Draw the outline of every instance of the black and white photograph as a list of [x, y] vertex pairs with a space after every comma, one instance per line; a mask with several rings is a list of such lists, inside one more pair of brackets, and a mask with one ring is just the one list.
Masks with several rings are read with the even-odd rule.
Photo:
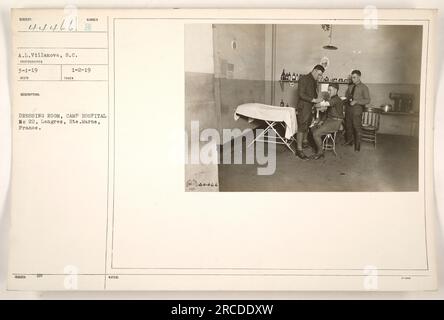
[[[243, 8], [221, 9], [79, 8], [74, 5], [58, 8], [12, 8], [9, 13], [8, 45], [3, 46], [10, 98], [6, 118], [10, 127], [9, 171], [5, 186], [4, 244], [0, 250], [0, 284], [11, 298], [26, 294], [33, 298], [139, 295], [198, 297], [258, 298], [317, 297], [383, 298], [406, 297], [411, 292], [420, 298], [442, 286], [442, 242], [440, 235], [439, 204], [442, 145], [441, 133], [442, 67], [437, 49], [442, 35], [437, 32], [442, 18], [437, 9], [386, 9], [365, 3], [359, 8], [339, 9], [336, 3], [330, 8]], [[172, 317], [230, 315], [265, 314], [265, 304], [248, 303], [254, 307], [231, 301], [228, 308], [176, 302], [163, 314]]]
[[423, 52], [423, 27], [419, 25], [384, 25], [379, 23], [343, 24], [339, 20], [333, 24], [185, 24], [185, 125], [187, 138], [185, 187], [187, 191], [236, 191], [326, 192], [398, 192], [418, 190], [419, 137], [420, 102], [422, 98], [420, 91]]

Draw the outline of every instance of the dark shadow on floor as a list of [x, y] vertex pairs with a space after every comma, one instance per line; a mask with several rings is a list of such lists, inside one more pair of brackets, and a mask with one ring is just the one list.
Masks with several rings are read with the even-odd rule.
[[[320, 191], [324, 192], [329, 191], [343, 192], [350, 191], [368, 192], [385, 191], [418, 191], [418, 137], [414, 137], [390, 135], [378, 135], [378, 141], [376, 150], [371, 143], [362, 142], [361, 152], [355, 153], [353, 147], [342, 145], [343, 139], [342, 135], [338, 135], [336, 148], [337, 158], [331, 151], [327, 152], [324, 159], [318, 160], [303, 161], [297, 158], [284, 146], [280, 145], [276, 146], [276, 170], [273, 175], [263, 176], [257, 174], [258, 164], [219, 164], [219, 179], [220, 191], [243, 191], [248, 192], [261, 191], [302, 191], [311, 192]], [[245, 155], [245, 142], [242, 151]], [[308, 149], [307, 154], [313, 153]]]

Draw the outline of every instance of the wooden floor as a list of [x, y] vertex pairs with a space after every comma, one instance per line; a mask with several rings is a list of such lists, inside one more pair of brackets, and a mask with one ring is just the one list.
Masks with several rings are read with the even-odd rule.
[[[324, 160], [317, 160], [303, 161], [297, 158], [284, 146], [278, 145], [276, 151], [276, 172], [272, 175], [262, 176], [257, 174], [257, 164], [241, 164], [219, 165], [219, 177], [220, 191], [311, 191], [333, 191], [337, 192], [346, 191], [372, 192], [379, 191], [418, 191], [418, 137], [387, 135], [378, 135], [378, 144], [376, 149], [369, 143], [362, 142], [361, 152], [355, 153], [352, 146], [341, 146], [343, 137], [338, 135], [338, 144], [336, 148], [337, 156], [327, 151]], [[313, 152], [308, 149], [307, 154]]]

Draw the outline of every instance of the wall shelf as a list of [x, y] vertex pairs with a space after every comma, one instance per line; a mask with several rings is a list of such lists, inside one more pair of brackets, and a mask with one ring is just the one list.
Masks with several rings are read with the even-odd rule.
[[385, 115], [402, 116], [411, 116], [418, 117], [419, 115], [419, 113], [417, 112], [402, 112], [390, 111], [388, 112], [381, 112], [381, 115]]
[[[322, 84], [328, 84], [332, 83], [339, 84], [347, 85], [350, 83], [346, 82], [342, 82], [334, 81], [336, 82], [330, 81], [320, 81], [317, 83]], [[298, 83], [298, 80], [278, 80], [279, 82], [284, 83]]]

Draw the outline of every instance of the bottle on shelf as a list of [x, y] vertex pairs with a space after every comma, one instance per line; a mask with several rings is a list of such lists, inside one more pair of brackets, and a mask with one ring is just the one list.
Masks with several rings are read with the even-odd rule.
[[285, 70], [286, 69], [283, 69], [280, 79], [283, 80], [285, 80], [286, 75]]
[[296, 79], [294, 80], [298, 81], [300, 76], [299, 74], [296, 74]]
[[292, 78], [291, 80], [293, 81], [296, 81], [296, 75], [293, 71]]
[[284, 103], [283, 99], [281, 99], [280, 106], [283, 107], [284, 107], [285, 104]]
[[288, 109], [289, 105], [288, 102], [285, 107], [287, 107]]

